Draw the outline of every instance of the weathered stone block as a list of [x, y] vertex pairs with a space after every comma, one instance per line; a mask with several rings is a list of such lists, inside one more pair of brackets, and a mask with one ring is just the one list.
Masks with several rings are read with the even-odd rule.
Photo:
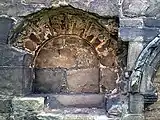
[[32, 56], [25, 51], [18, 49], [8, 45], [0, 45], [0, 55], [1, 57], [0, 62], [0, 66], [30, 66], [32, 60]]
[[148, 27], [156, 27], [160, 28], [160, 20], [158, 19], [149, 18], [145, 18], [144, 21], [144, 25]]
[[65, 87], [64, 89], [65, 86], [62, 86], [65, 84], [66, 80], [66, 71], [63, 69], [58, 68], [54, 69], [55, 68], [51, 69], [53, 68], [36, 68], [35, 71], [35, 75], [34, 90], [37, 93], [58, 93], [63, 92], [65, 91]]
[[12, 108], [10, 107], [12, 107], [11, 103], [11, 99], [0, 99], [0, 113], [11, 113], [12, 112]]
[[119, 34], [123, 41], [150, 41], [154, 38], [159, 34], [159, 29], [153, 28], [143, 28], [133, 27], [135, 28], [127, 27], [120, 27], [119, 32]]
[[[109, 90], [107, 91], [112, 90], [116, 88], [116, 81], [118, 77], [116, 72], [109, 70], [111, 69], [106, 68], [102, 68], [101, 71], [101, 76], [100, 85], [103, 87], [105, 87], [105, 90]], [[104, 90], [103, 92], [105, 92]]]
[[26, 97], [22, 98], [20, 97], [16, 97], [12, 99], [13, 116], [13, 118], [16, 120], [27, 120], [27, 118], [35, 118], [34, 115], [35, 117], [38, 113], [36, 112], [39, 112], [43, 110], [44, 106], [44, 98], [40, 97], [34, 98], [30, 97]]
[[85, 69], [71, 70], [67, 71], [67, 81], [68, 87], [70, 92], [81, 93], [98, 93], [99, 91], [99, 69], [97, 68], [87, 68], [89, 69]]
[[0, 79], [1, 83], [2, 83], [4, 84], [0, 84], [0, 94], [6, 96], [22, 95], [31, 93], [32, 85], [31, 87], [32, 83], [32, 70], [31, 68], [19, 67], [0, 67]]
[[143, 44], [145, 43], [142, 42], [130, 42], [129, 45], [128, 52], [127, 67], [128, 70], [132, 70], [133, 67], [135, 62], [138, 57], [144, 46]]
[[6, 17], [0, 17], [0, 27], [1, 25], [0, 30], [0, 44], [7, 44], [8, 40], [7, 42], [8, 38], [8, 35], [10, 31], [11, 27], [12, 28], [14, 20]]

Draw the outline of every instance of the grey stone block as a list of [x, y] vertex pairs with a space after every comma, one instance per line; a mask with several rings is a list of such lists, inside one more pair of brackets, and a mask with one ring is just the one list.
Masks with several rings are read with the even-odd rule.
[[143, 23], [143, 19], [141, 18], [123, 18], [121, 19], [120, 20], [120, 27], [123, 27], [121, 28], [126, 27], [143, 27], [144, 26]]
[[36, 68], [35, 71], [35, 75], [34, 88], [34, 92], [39, 93], [57, 93], [64, 92], [65, 88], [66, 87], [62, 85], [65, 85], [66, 81], [66, 71], [64, 69], [58, 68], [53, 69], [51, 68]]
[[128, 50], [127, 65], [127, 70], [132, 70], [133, 66], [134, 66], [135, 62], [138, 57], [140, 53], [143, 49], [144, 45], [143, 44], [145, 43], [141, 42], [131, 42], [130, 41]]
[[131, 114], [143, 114], [144, 106], [144, 97], [142, 95], [138, 94], [133, 94], [135, 95], [130, 95], [129, 108], [131, 110], [129, 110]]
[[29, 94], [31, 93], [32, 83], [32, 72], [31, 68], [19, 67], [0, 67], [0, 79], [1, 83], [2, 83], [4, 84], [0, 84], [0, 95], [9, 96], [14, 96], [18, 95], [16, 96], [22, 95]]
[[21, 50], [8, 45], [0, 45], [0, 66], [29, 66], [31, 65], [32, 57], [31, 55], [26, 52]]
[[8, 41], [8, 36], [11, 28], [12, 28], [14, 20], [6, 17], [0, 17], [0, 44], [7, 44], [8, 43], [7, 39]]
[[150, 41], [154, 38], [159, 34], [159, 29], [155, 28], [144, 28], [132, 27], [134, 28], [128, 27], [120, 27], [119, 32], [119, 34], [123, 41]]
[[160, 28], [160, 20], [158, 19], [149, 18], [145, 18], [144, 21], [144, 25], [148, 27], [156, 27]]

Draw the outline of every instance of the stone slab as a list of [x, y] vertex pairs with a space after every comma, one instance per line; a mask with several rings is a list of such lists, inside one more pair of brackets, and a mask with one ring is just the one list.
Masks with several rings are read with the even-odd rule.
[[32, 72], [31, 68], [19, 67], [0, 67], [0, 79], [1, 83], [2, 83], [4, 84], [0, 84], [0, 95], [3, 96], [17, 96], [29, 94], [31, 93], [32, 83]]
[[105, 98], [104, 94], [60, 94], [58, 95], [48, 95], [47, 100], [46, 98], [46, 103], [44, 104], [47, 104], [49, 108], [53, 109], [58, 108], [71, 107], [84, 108], [88, 108], [86, 107], [91, 108], [92, 106], [92, 108], [96, 107], [94, 108], [104, 108], [105, 104]]

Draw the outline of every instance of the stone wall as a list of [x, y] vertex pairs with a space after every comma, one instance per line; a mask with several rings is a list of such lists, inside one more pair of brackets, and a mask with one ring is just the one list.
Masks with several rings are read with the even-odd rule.
[[[114, 16], [119, 17], [120, 22], [119, 29], [119, 37], [124, 41], [129, 42], [128, 51], [127, 70], [130, 71], [134, 68], [134, 64], [137, 58], [145, 46], [157, 36], [160, 32], [160, 12], [159, 14], [160, 8], [160, 1], [158, 0], [118, 0], [62, 0], [0, 0], [0, 15], [7, 15], [14, 18], [17, 26], [23, 18], [22, 16], [25, 16], [34, 12], [36, 12], [44, 8], [57, 7], [61, 5], [70, 5], [76, 8], [82, 9], [86, 11], [101, 15], [102, 16]], [[23, 76], [27, 80], [26, 75], [31, 73], [28, 67], [24, 65], [24, 61], [19, 61], [19, 65], [15, 64], [13, 65], [6, 61], [4, 56], [2, 60], [3, 71], [2, 82], [4, 78], [9, 82], [6, 84], [10, 84], [9, 88], [13, 88], [11, 82], [18, 82], [14, 80], [19, 80], [17, 89], [18, 93], [11, 90], [7, 93], [3, 92], [3, 94], [10, 94], [14, 95], [17, 94], [19, 95], [28, 93], [30, 90], [26, 92], [21, 90], [22, 86], [30, 86], [27, 82], [22, 83], [22, 78], [17, 76]], [[5, 47], [9, 49], [9, 53], [5, 52], [8, 54], [13, 54], [11, 61], [18, 61], [15, 58], [17, 52], [21, 53], [18, 60], [24, 58], [28, 53], [21, 52], [14, 49], [7, 45], [8, 41], [7, 36], [9, 36], [8, 32], [3, 32], [3, 30], [0, 30], [0, 38], [3, 45], [2, 47]], [[154, 108], [148, 115], [148, 119], [158, 120], [157, 116], [159, 116], [157, 112], [156, 113]], [[14, 74], [14, 71], [18, 71], [19, 75], [13, 77], [12, 81], [10, 81], [10, 77], [7, 73]], [[3, 112], [2, 116], [8, 116], [9, 112]], [[139, 117], [134, 119], [143, 119], [143, 117]], [[160, 86], [158, 82], [156, 82], [156, 86]], [[13, 99], [13, 105], [17, 104]], [[10, 72], [4, 72], [8, 70]], [[156, 105], [159, 106], [158, 102]], [[1, 53], [3, 57], [3, 55], [5, 54]], [[4, 102], [2, 100], [2, 105]], [[156, 116], [154, 112], [157, 114]], [[143, 83], [146, 84], [148, 83]], [[4, 87], [6, 86], [1, 86]], [[152, 105], [151, 108], [152, 110]], [[16, 113], [16, 108], [15, 111]]]

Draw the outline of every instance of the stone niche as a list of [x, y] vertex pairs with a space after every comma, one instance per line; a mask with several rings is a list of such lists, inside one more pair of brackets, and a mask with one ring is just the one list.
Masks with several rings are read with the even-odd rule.
[[33, 82], [33, 92], [36, 93], [103, 93], [107, 91], [112, 90], [116, 87], [116, 80], [118, 80], [121, 75], [126, 64], [127, 45], [118, 40], [118, 35], [117, 31], [118, 25], [118, 19], [113, 17], [101, 17], [95, 14], [93, 14], [68, 6], [62, 6], [64, 7], [45, 9], [40, 11], [36, 13], [31, 14], [25, 17], [25, 19], [20, 26], [21, 28], [16, 31], [12, 40], [11, 44], [16, 47], [20, 49], [24, 49], [32, 54], [33, 58], [32, 65], [31, 65], [35, 70], [35, 78]]

